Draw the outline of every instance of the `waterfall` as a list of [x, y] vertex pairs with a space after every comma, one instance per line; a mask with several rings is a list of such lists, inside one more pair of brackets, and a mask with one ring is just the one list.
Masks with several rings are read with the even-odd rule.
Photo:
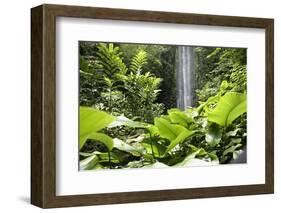
[[177, 95], [177, 107], [183, 110], [184, 110], [189, 106], [193, 106], [194, 92], [195, 75], [194, 68], [194, 52], [193, 47], [185, 46], [179, 46], [177, 50], [177, 57], [176, 65], [177, 69], [176, 73]]

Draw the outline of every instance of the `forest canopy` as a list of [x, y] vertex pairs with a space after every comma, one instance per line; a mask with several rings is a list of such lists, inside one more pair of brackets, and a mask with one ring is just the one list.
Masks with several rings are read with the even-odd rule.
[[240, 162], [246, 162], [245, 156], [247, 132], [246, 102], [247, 98], [246, 48], [196, 47], [165, 45], [137, 44], [108, 43], [79, 41], [80, 115], [79, 127], [80, 131], [79, 148], [80, 170], [135, 168], [148, 168], [178, 166], [213, 165]]

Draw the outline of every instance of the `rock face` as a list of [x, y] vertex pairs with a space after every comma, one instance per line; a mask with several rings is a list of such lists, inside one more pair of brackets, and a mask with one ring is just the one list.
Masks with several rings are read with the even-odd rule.
[[183, 110], [190, 106], [193, 106], [195, 80], [194, 61], [194, 49], [193, 47], [185, 46], [179, 46], [177, 52], [177, 56], [176, 65], [177, 69], [176, 73], [177, 91], [177, 107]]

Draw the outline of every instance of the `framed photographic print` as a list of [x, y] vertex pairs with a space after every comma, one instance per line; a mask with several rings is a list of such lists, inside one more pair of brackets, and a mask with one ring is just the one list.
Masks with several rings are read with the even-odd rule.
[[42, 5], [31, 9], [31, 97], [32, 122], [31, 131], [31, 203], [42, 208], [184, 199], [274, 193], [274, 24], [273, 19], [148, 11], [56, 5]]

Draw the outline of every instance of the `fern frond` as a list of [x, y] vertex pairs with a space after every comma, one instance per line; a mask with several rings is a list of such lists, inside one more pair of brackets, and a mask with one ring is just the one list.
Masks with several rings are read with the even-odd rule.
[[121, 52], [119, 51], [119, 47], [114, 47], [114, 45], [112, 43], [108, 44], [109, 45], [103, 43], [99, 43], [97, 47], [98, 49], [97, 55], [98, 57], [98, 61], [103, 71], [108, 77], [112, 77], [118, 73], [120, 72], [120, 73], [124, 74], [127, 72], [127, 68], [123, 61], [121, 57]]
[[142, 70], [144, 65], [147, 64], [147, 52], [143, 50], [141, 50], [132, 58], [130, 68], [131, 72], [140, 74]]

